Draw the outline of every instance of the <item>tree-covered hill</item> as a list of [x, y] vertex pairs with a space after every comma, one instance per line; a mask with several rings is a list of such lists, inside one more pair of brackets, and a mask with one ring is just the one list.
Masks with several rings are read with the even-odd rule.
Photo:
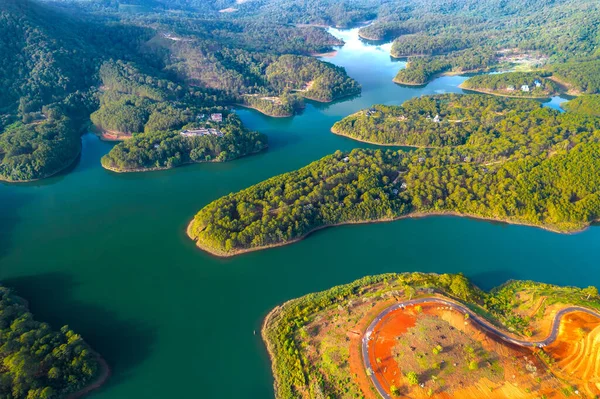
[[[0, 52], [5, 57], [0, 65], [0, 81], [5, 89], [0, 95], [0, 180], [25, 181], [47, 177], [64, 169], [75, 159], [80, 150], [79, 136], [93, 112], [92, 120], [99, 129], [142, 134], [173, 132], [192, 121], [202, 110], [261, 100], [248, 100], [245, 95], [276, 96], [284, 100], [290, 111], [302, 106], [302, 97], [327, 100], [358, 92], [358, 86], [344, 71], [307, 56], [315, 52], [327, 51], [341, 42], [322, 29], [314, 27], [298, 27], [259, 20], [232, 18], [218, 11], [232, 2], [224, 1], [199, 2], [189, 1], [62, 1], [8, 0], [0, 4]], [[274, 68], [285, 60], [284, 54], [296, 54], [296, 69], [288, 71], [304, 78], [291, 86], [272, 83], [266, 77], [268, 66]], [[291, 92], [304, 90], [311, 80], [314, 88], [298, 95]], [[272, 103], [250, 104], [267, 111]], [[186, 13], [165, 13], [165, 10], [186, 10]]]
[[89, 47], [80, 37], [78, 31], [78, 20], [55, 10], [51, 7], [34, 2], [22, 0], [4, 0], [0, 9], [0, 52], [4, 61], [0, 64], [0, 83], [3, 88], [0, 98], [0, 110], [9, 111], [17, 110], [24, 115], [30, 112], [40, 111], [42, 106], [64, 99], [69, 93], [87, 88], [93, 83], [94, 69], [94, 60]]
[[23, 300], [4, 287], [0, 287], [0, 358], [2, 362], [2, 369], [0, 373], [0, 394], [3, 398], [26, 399], [46, 399], [63, 398], [89, 385], [99, 374], [108, 370], [102, 370], [98, 358], [80, 336], [65, 326], [58, 331], [53, 330], [49, 325], [35, 320]]
[[596, 94], [594, 95], [584, 95], [576, 98], [568, 102], [561, 104], [563, 108], [572, 113], [600, 117], [600, 94]]
[[[202, 248], [219, 255], [232, 255], [249, 250], [288, 243], [300, 239], [316, 229], [343, 223], [356, 223], [381, 220], [392, 220], [403, 216], [450, 213], [538, 226], [556, 231], [569, 232], [584, 228], [600, 217], [600, 181], [596, 171], [600, 166], [600, 119], [551, 110], [532, 100], [515, 100], [477, 95], [442, 95], [411, 100], [402, 107], [377, 106], [367, 114], [352, 117], [344, 123], [344, 128], [373, 134], [375, 139], [387, 140], [388, 135], [397, 144], [433, 146], [411, 152], [358, 149], [348, 153], [337, 152], [296, 171], [277, 176], [242, 191], [222, 197], [203, 208], [189, 225], [188, 234]], [[432, 114], [442, 116], [438, 123]]]
[[[370, 109], [364, 110], [349, 116], [336, 123], [331, 129], [334, 133], [350, 137], [358, 140], [372, 142], [377, 144], [428, 147], [457, 146], [467, 144], [471, 137], [478, 134], [495, 132], [499, 123], [513, 117], [539, 109], [540, 105], [534, 101], [523, 101], [479, 95], [452, 95], [428, 96], [411, 99], [400, 106], [375, 105]], [[554, 118], [547, 120], [540, 119], [539, 125], [555, 123]]]

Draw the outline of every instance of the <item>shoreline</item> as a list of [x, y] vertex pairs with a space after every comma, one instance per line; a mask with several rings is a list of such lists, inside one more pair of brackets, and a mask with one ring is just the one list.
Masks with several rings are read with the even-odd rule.
[[100, 372], [96, 379], [90, 383], [90, 384], [78, 391], [70, 394], [65, 399], [78, 399], [83, 397], [91, 392], [100, 388], [104, 385], [109, 378], [111, 376], [112, 372], [108, 364], [105, 360], [101, 355], [94, 351], [94, 353], [99, 364]]
[[136, 173], [158, 171], [174, 169], [179, 167], [193, 164], [214, 163], [222, 163], [234, 161], [241, 158], [252, 155], [257, 154], [268, 149], [268, 144], [265, 147], [257, 151], [252, 152], [226, 161], [219, 161], [215, 160], [207, 161], [199, 161], [201, 162], [193, 161], [185, 162], [176, 166], [172, 167], [162, 167], [144, 168], [136, 169], [118, 170], [112, 167], [105, 166], [101, 163], [102, 168], [118, 174], [131, 173]]
[[435, 216], [445, 216], [466, 218], [481, 221], [496, 222], [511, 225], [532, 227], [559, 234], [572, 235], [584, 232], [592, 226], [593, 221], [578, 229], [570, 230], [559, 230], [551, 226], [543, 225], [537, 225], [525, 222], [512, 221], [512, 220], [464, 214], [452, 211], [424, 212], [420, 211], [392, 218], [384, 218], [372, 220], [342, 222], [333, 224], [319, 226], [313, 229], [301, 236], [288, 241], [270, 244], [258, 247], [243, 249], [227, 252], [217, 249], [211, 248], [195, 239], [191, 236], [190, 231], [195, 217], [189, 222], [186, 231], [188, 238], [195, 242], [196, 246], [206, 253], [219, 258], [230, 258], [239, 255], [274, 248], [285, 246], [299, 242], [316, 232], [324, 229], [338, 226], [368, 224], [372, 224], [397, 221], [407, 219], [417, 219]]
[[331, 58], [337, 55], [338, 51], [339, 50], [331, 50], [333, 51], [318, 53], [311, 53], [310, 56], [320, 58]]
[[20, 184], [31, 183], [35, 182], [55, 176], [63, 172], [75, 164], [81, 155], [82, 151], [82, 147], [81, 145], [75, 157], [71, 160], [63, 167], [56, 171], [51, 173], [35, 179], [25, 180], [9, 180], [4, 178], [0, 176], [0, 182], [11, 184]]
[[547, 77], [547, 79], [551, 80], [558, 84], [563, 90], [564, 88], [564, 94], [576, 97], [581, 96], [585, 94], [578, 90], [573, 88], [571, 84], [562, 80], [556, 76], [552, 75]]
[[477, 93], [479, 93], [508, 98], [526, 99], [541, 100], [547, 100], [552, 98], [562, 93], [557, 93], [551, 94], [544, 96], [519, 96], [507, 94], [497, 93], [487, 90], [470, 88], [463, 86], [466, 81], [457, 86], [461, 89]]
[[274, 382], [273, 383], [274, 392], [276, 393], [280, 384], [276, 370], [276, 362], [275, 351], [273, 348], [273, 343], [269, 340], [267, 336], [267, 332], [270, 327], [271, 322], [274, 317], [278, 314], [285, 305], [293, 301], [293, 299], [287, 301], [280, 305], [278, 305], [270, 311], [265, 317], [262, 324], [261, 329], [261, 338], [265, 346], [271, 367], [271, 373], [273, 377]]
[[[415, 83], [405, 82], [400, 80], [395, 77], [392, 80], [394, 83], [406, 86], [413, 86], [417, 87], [421, 86], [425, 86], [433, 81], [438, 78], [446, 76], [459, 76], [471, 74], [483, 74], [492, 72], [495, 69], [490, 68], [486, 70], [483, 70], [455, 71], [449, 70], [450, 71], [440, 72], [433, 75], [424, 83]], [[408, 68], [408, 62], [407, 65]]]
[[252, 109], [266, 116], [274, 118], [287, 118], [295, 116], [295, 114], [294, 113], [287, 115], [274, 115], [267, 113], [264, 111], [254, 106], [237, 103], [234, 103], [233, 106], [235, 106], [240, 107], [248, 109]]
[[[133, 137], [133, 134], [128, 134], [121, 132], [113, 131], [100, 128], [92, 123], [91, 122], [90, 130], [97, 136], [98, 136], [100, 140], [108, 142], [119, 142], [124, 141]], [[126, 137], [120, 137], [124, 135]]]

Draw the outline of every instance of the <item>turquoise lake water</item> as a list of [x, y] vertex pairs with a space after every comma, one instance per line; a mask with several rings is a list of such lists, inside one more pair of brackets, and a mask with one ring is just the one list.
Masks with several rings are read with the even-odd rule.
[[[90, 134], [83, 136], [83, 156], [68, 173], [36, 183], [20, 185], [0, 184], [0, 279], [28, 299], [37, 318], [58, 327], [68, 323], [107, 359], [114, 372], [108, 384], [90, 397], [98, 399], [167, 398], [273, 398], [269, 363], [258, 333], [264, 315], [275, 306], [291, 298], [378, 273], [410, 271], [437, 272], [463, 272], [485, 290], [511, 279], [529, 279], [567, 285], [600, 285], [599, 255], [600, 229], [595, 227], [577, 235], [560, 235], [533, 228], [448, 217], [403, 220], [391, 223], [337, 227], [320, 231], [297, 244], [220, 260], [198, 250], [185, 234], [185, 226], [199, 209], [217, 198], [286, 171], [294, 170], [335, 151], [369, 146], [329, 133], [334, 121], [375, 103], [399, 104], [415, 96], [456, 91], [466, 77], [440, 77], [424, 87], [402, 87], [391, 80], [404, 63], [389, 58], [389, 45], [375, 46], [359, 41], [356, 30], [331, 31], [348, 43], [329, 61], [347, 68], [348, 73], [363, 85], [362, 96], [331, 104], [310, 104], [300, 116], [284, 119], [269, 118], [249, 109], [237, 111], [247, 125], [270, 136], [270, 149], [263, 153], [228, 163], [195, 165], [151, 173], [117, 174], [101, 169], [99, 159], [113, 147]], [[557, 108], [562, 99], [556, 97], [548, 105]]]

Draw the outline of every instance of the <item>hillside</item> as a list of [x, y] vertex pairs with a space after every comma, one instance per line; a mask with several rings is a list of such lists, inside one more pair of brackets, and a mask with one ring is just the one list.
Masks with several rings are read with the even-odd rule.
[[[307, 56], [315, 52], [327, 51], [341, 42], [320, 28], [268, 24], [264, 22], [247, 20], [233, 21], [217, 12], [227, 2], [142, 2], [132, 9], [129, 2], [41, 2], [25, 0], [9, 0], [0, 7], [0, 51], [8, 56], [0, 68], [0, 81], [5, 89], [0, 98], [0, 179], [13, 182], [37, 180], [59, 173], [76, 160], [81, 148], [79, 135], [86, 130], [90, 115], [98, 130], [114, 132], [116, 137], [129, 137], [134, 134], [174, 134], [199, 115], [228, 105], [249, 103], [267, 114], [292, 113], [302, 107], [303, 97], [325, 101], [356, 93], [361, 89], [344, 71]], [[266, 79], [267, 67], [274, 71], [287, 58], [286, 54], [295, 54], [295, 67], [286, 72], [302, 78], [291, 85]], [[286, 103], [285, 110], [273, 109], [273, 103], [252, 101], [247, 95], [280, 98]], [[177, 16], [160, 14], [166, 9], [191, 9], [192, 13]], [[241, 148], [247, 145], [236, 141], [244, 136], [234, 135], [228, 145]], [[312, 81], [312, 90], [305, 90]]]
[[581, 230], [600, 217], [600, 182], [593, 172], [599, 166], [600, 148], [597, 142], [600, 119], [555, 111], [541, 106], [538, 102], [506, 99], [479, 95], [442, 95], [412, 99], [400, 107], [378, 106], [347, 118], [333, 127], [336, 132], [372, 142], [429, 147], [410, 152], [387, 150], [356, 149], [348, 153], [336, 152], [295, 171], [276, 176], [246, 189], [220, 198], [201, 209], [189, 224], [188, 235], [202, 249], [221, 256], [233, 256], [244, 252], [293, 243], [322, 228], [343, 224], [393, 220], [405, 217], [450, 214], [536, 226], [559, 232], [573, 232]]
[[382, 397], [498, 399], [539, 397], [557, 399], [571, 396], [594, 397], [599, 394], [598, 354], [594, 349], [597, 343], [600, 305], [597, 288], [563, 287], [529, 281], [510, 281], [488, 292], [480, 290], [461, 274], [432, 274], [415, 272], [369, 276], [353, 282], [291, 300], [273, 309], [265, 319], [262, 334], [271, 358], [276, 399], [313, 398], [333, 396], [345, 398], [362, 397], [373, 399]]
[[40, 399], [65, 398], [72, 394], [103, 383], [110, 372], [102, 359], [84, 342], [82, 338], [65, 325], [58, 331], [52, 329], [48, 324], [37, 321], [29, 311], [25, 301], [17, 296], [9, 289], [0, 286], [0, 331], [2, 338], [2, 345], [0, 349], [0, 356], [3, 360], [3, 367], [0, 382], [0, 392], [3, 396], [18, 399]]

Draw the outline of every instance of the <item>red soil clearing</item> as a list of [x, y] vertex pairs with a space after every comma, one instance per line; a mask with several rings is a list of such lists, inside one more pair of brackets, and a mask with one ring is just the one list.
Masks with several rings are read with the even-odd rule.
[[416, 316], [410, 312], [400, 309], [396, 311], [391, 312], [382, 319], [373, 330], [372, 337], [373, 341], [369, 346], [369, 357], [375, 373], [376, 377], [389, 395], [390, 393], [390, 387], [393, 385], [397, 386], [401, 385], [403, 377], [392, 354], [392, 350], [397, 342], [397, 338], [403, 334], [416, 323]]
[[547, 347], [547, 351], [551, 354], [556, 361], [553, 371], [557, 374], [569, 379], [574, 379], [578, 380], [580, 388], [585, 394], [595, 397], [600, 394], [600, 318], [581, 312], [567, 314], [562, 320], [557, 341], [553, 344]]
[[371, 399], [380, 399], [380, 396], [371, 389], [372, 385], [370, 378], [366, 373], [362, 357], [361, 347], [362, 341], [362, 335], [372, 320], [386, 308], [392, 305], [395, 301], [384, 301], [371, 309], [352, 330], [348, 331], [347, 334], [351, 342], [349, 353], [349, 365], [351, 373], [355, 376], [355, 380], [359, 385], [366, 398]]

